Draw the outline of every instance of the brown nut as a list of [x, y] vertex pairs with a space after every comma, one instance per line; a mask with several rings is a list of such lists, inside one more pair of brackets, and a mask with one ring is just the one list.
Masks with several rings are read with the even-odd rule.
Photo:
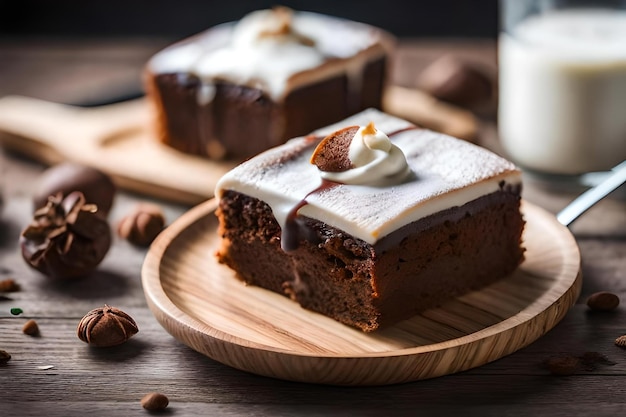
[[626, 348], [626, 335], [623, 335], [616, 338], [614, 342], [616, 346], [623, 348]]
[[6, 364], [11, 358], [11, 356], [7, 351], [3, 350], [0, 349], [0, 365], [2, 364]]
[[620, 301], [619, 297], [615, 294], [604, 291], [600, 291], [602, 292], [597, 292], [589, 296], [586, 303], [590, 309], [598, 311], [608, 311], [613, 310], [618, 307]]
[[138, 328], [134, 320], [126, 313], [116, 308], [105, 305], [103, 307], [92, 310], [85, 315], [80, 321], [77, 328], [77, 335], [83, 341], [91, 345], [99, 347], [106, 347], [118, 345], [125, 342], [138, 332]]
[[85, 197], [86, 203], [98, 205], [99, 214], [106, 217], [112, 206], [116, 192], [116, 188], [110, 177], [97, 169], [76, 163], [66, 162], [54, 166], [44, 171], [40, 178], [33, 197], [33, 201], [34, 209], [36, 210], [46, 205], [50, 196], [56, 195], [60, 192], [63, 198], [72, 192], [77, 191], [81, 192]]
[[147, 410], [152, 411], [164, 410], [168, 406], [169, 402], [168, 398], [163, 394], [157, 392], [153, 392], [145, 395], [141, 400], [141, 404], [143, 408]]
[[20, 290], [20, 286], [19, 285], [15, 280], [11, 278], [7, 278], [7, 279], [0, 280], [0, 292], [15, 292]]
[[98, 207], [93, 204], [87, 204], [83, 194], [79, 192], [73, 192], [63, 198], [60, 192], [57, 196], [50, 197], [46, 206], [39, 209], [35, 212], [33, 221], [22, 232], [20, 239], [21, 252], [24, 259], [29, 265], [49, 277], [59, 279], [68, 279], [80, 277], [88, 274], [94, 270], [104, 258], [110, 247], [111, 241], [111, 234], [109, 224], [98, 212]]
[[159, 233], [163, 230], [165, 223], [165, 219], [164, 214], [160, 207], [156, 205], [148, 203], [140, 203], [135, 207], [131, 213], [120, 220], [117, 226], [117, 232], [120, 237], [127, 240], [131, 243], [138, 246], [149, 246]]
[[417, 80], [417, 87], [427, 93], [441, 100], [467, 108], [486, 103], [492, 99], [495, 90], [494, 81], [487, 73], [480, 68], [450, 55], [447, 55], [435, 61], [421, 72]]
[[549, 358], [545, 363], [547, 369], [552, 375], [565, 376], [572, 375], [578, 371], [580, 367], [581, 363], [580, 358], [574, 356], [566, 355], [568, 356], [553, 357]]
[[35, 336], [39, 334], [39, 328], [37, 322], [33, 319], [29, 319], [23, 326], [22, 331], [23, 333], [31, 336]]

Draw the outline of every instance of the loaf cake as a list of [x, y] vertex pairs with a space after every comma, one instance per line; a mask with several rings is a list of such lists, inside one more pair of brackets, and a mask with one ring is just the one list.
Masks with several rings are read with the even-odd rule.
[[145, 88], [149, 102], [153, 104], [157, 135], [162, 142], [184, 152], [201, 155], [213, 159], [243, 159], [298, 136], [338, 121], [369, 107], [379, 108], [392, 38], [389, 34], [366, 24], [309, 12], [294, 12], [282, 6], [272, 9], [253, 12], [238, 22], [222, 24], [166, 48], [151, 58], [145, 70]]
[[217, 252], [218, 260], [233, 269], [240, 280], [287, 296], [309, 309], [368, 332], [392, 324], [439, 305], [450, 299], [491, 284], [513, 272], [523, 260], [522, 234], [524, 222], [520, 209], [521, 173], [512, 163], [476, 145], [414, 126], [405, 121], [371, 108], [341, 122], [262, 153], [236, 167], [219, 180], [216, 191], [219, 202], [217, 212], [221, 244]]

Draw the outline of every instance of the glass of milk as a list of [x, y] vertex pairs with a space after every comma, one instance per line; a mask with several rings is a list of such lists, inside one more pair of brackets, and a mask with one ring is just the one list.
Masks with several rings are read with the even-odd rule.
[[502, 29], [499, 41], [499, 134], [507, 156], [528, 172], [576, 176], [591, 172], [608, 170], [626, 158], [626, 1], [501, 0]]

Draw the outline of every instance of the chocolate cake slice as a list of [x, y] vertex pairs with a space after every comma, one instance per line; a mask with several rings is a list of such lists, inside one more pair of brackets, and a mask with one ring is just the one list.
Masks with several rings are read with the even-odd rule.
[[151, 58], [145, 72], [145, 90], [154, 108], [156, 133], [162, 142], [184, 152], [201, 155], [214, 159], [243, 159], [280, 144], [293, 137], [305, 134], [370, 107], [380, 108], [388, 58], [392, 36], [387, 33], [365, 24], [308, 12], [294, 12], [282, 6], [269, 10], [262, 10], [251, 13], [238, 22], [223, 24], [170, 46]]
[[241, 280], [287, 296], [307, 308], [368, 332], [390, 325], [470, 291], [489, 285], [513, 272], [524, 259], [521, 238], [524, 222], [520, 209], [521, 175], [513, 164], [482, 148], [451, 137], [413, 126], [407, 122], [375, 110], [367, 110], [342, 122], [267, 151], [243, 163], [225, 175], [217, 185], [219, 231], [222, 239], [217, 258], [233, 269]]

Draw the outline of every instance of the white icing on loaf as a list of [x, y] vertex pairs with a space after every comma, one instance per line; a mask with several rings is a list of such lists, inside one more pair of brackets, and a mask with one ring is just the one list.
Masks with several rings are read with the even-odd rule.
[[[371, 244], [403, 226], [440, 211], [467, 203], [480, 197], [500, 190], [502, 181], [509, 186], [521, 184], [521, 173], [512, 163], [478, 146], [438, 133], [423, 129], [403, 130], [411, 127], [410, 123], [378, 111], [371, 109], [314, 133], [325, 136], [345, 126], [364, 125], [373, 121], [380, 130], [389, 134], [400, 132], [391, 136], [391, 141], [404, 153], [414, 177], [402, 183], [386, 187], [341, 184], [313, 193], [322, 183], [317, 167], [309, 163], [313, 148], [304, 137], [294, 139], [281, 146], [269, 150], [241, 164], [223, 176], [218, 183], [215, 195], [219, 198], [225, 190], [233, 190], [266, 202], [272, 209], [275, 217], [284, 230], [288, 213], [305, 198], [308, 204], [299, 209], [298, 214], [319, 220], [353, 235]], [[297, 155], [290, 159], [285, 159], [287, 155]]]
[[344, 73], [348, 76], [350, 90], [358, 91], [361, 87], [361, 73], [354, 68], [361, 69], [366, 62], [379, 58], [386, 53], [380, 41], [385, 36], [381, 31], [364, 24], [309, 12], [294, 12], [290, 18], [288, 31], [280, 32], [285, 12], [282, 8], [280, 14], [273, 10], [262, 10], [251, 13], [236, 23], [230, 23], [217, 26], [192, 38], [165, 49], [154, 56], [148, 64], [148, 68], [153, 74], [176, 73], [188, 73], [198, 76], [204, 84], [213, 84], [219, 80], [264, 90], [275, 102], [282, 100], [288, 92], [297, 87]]

